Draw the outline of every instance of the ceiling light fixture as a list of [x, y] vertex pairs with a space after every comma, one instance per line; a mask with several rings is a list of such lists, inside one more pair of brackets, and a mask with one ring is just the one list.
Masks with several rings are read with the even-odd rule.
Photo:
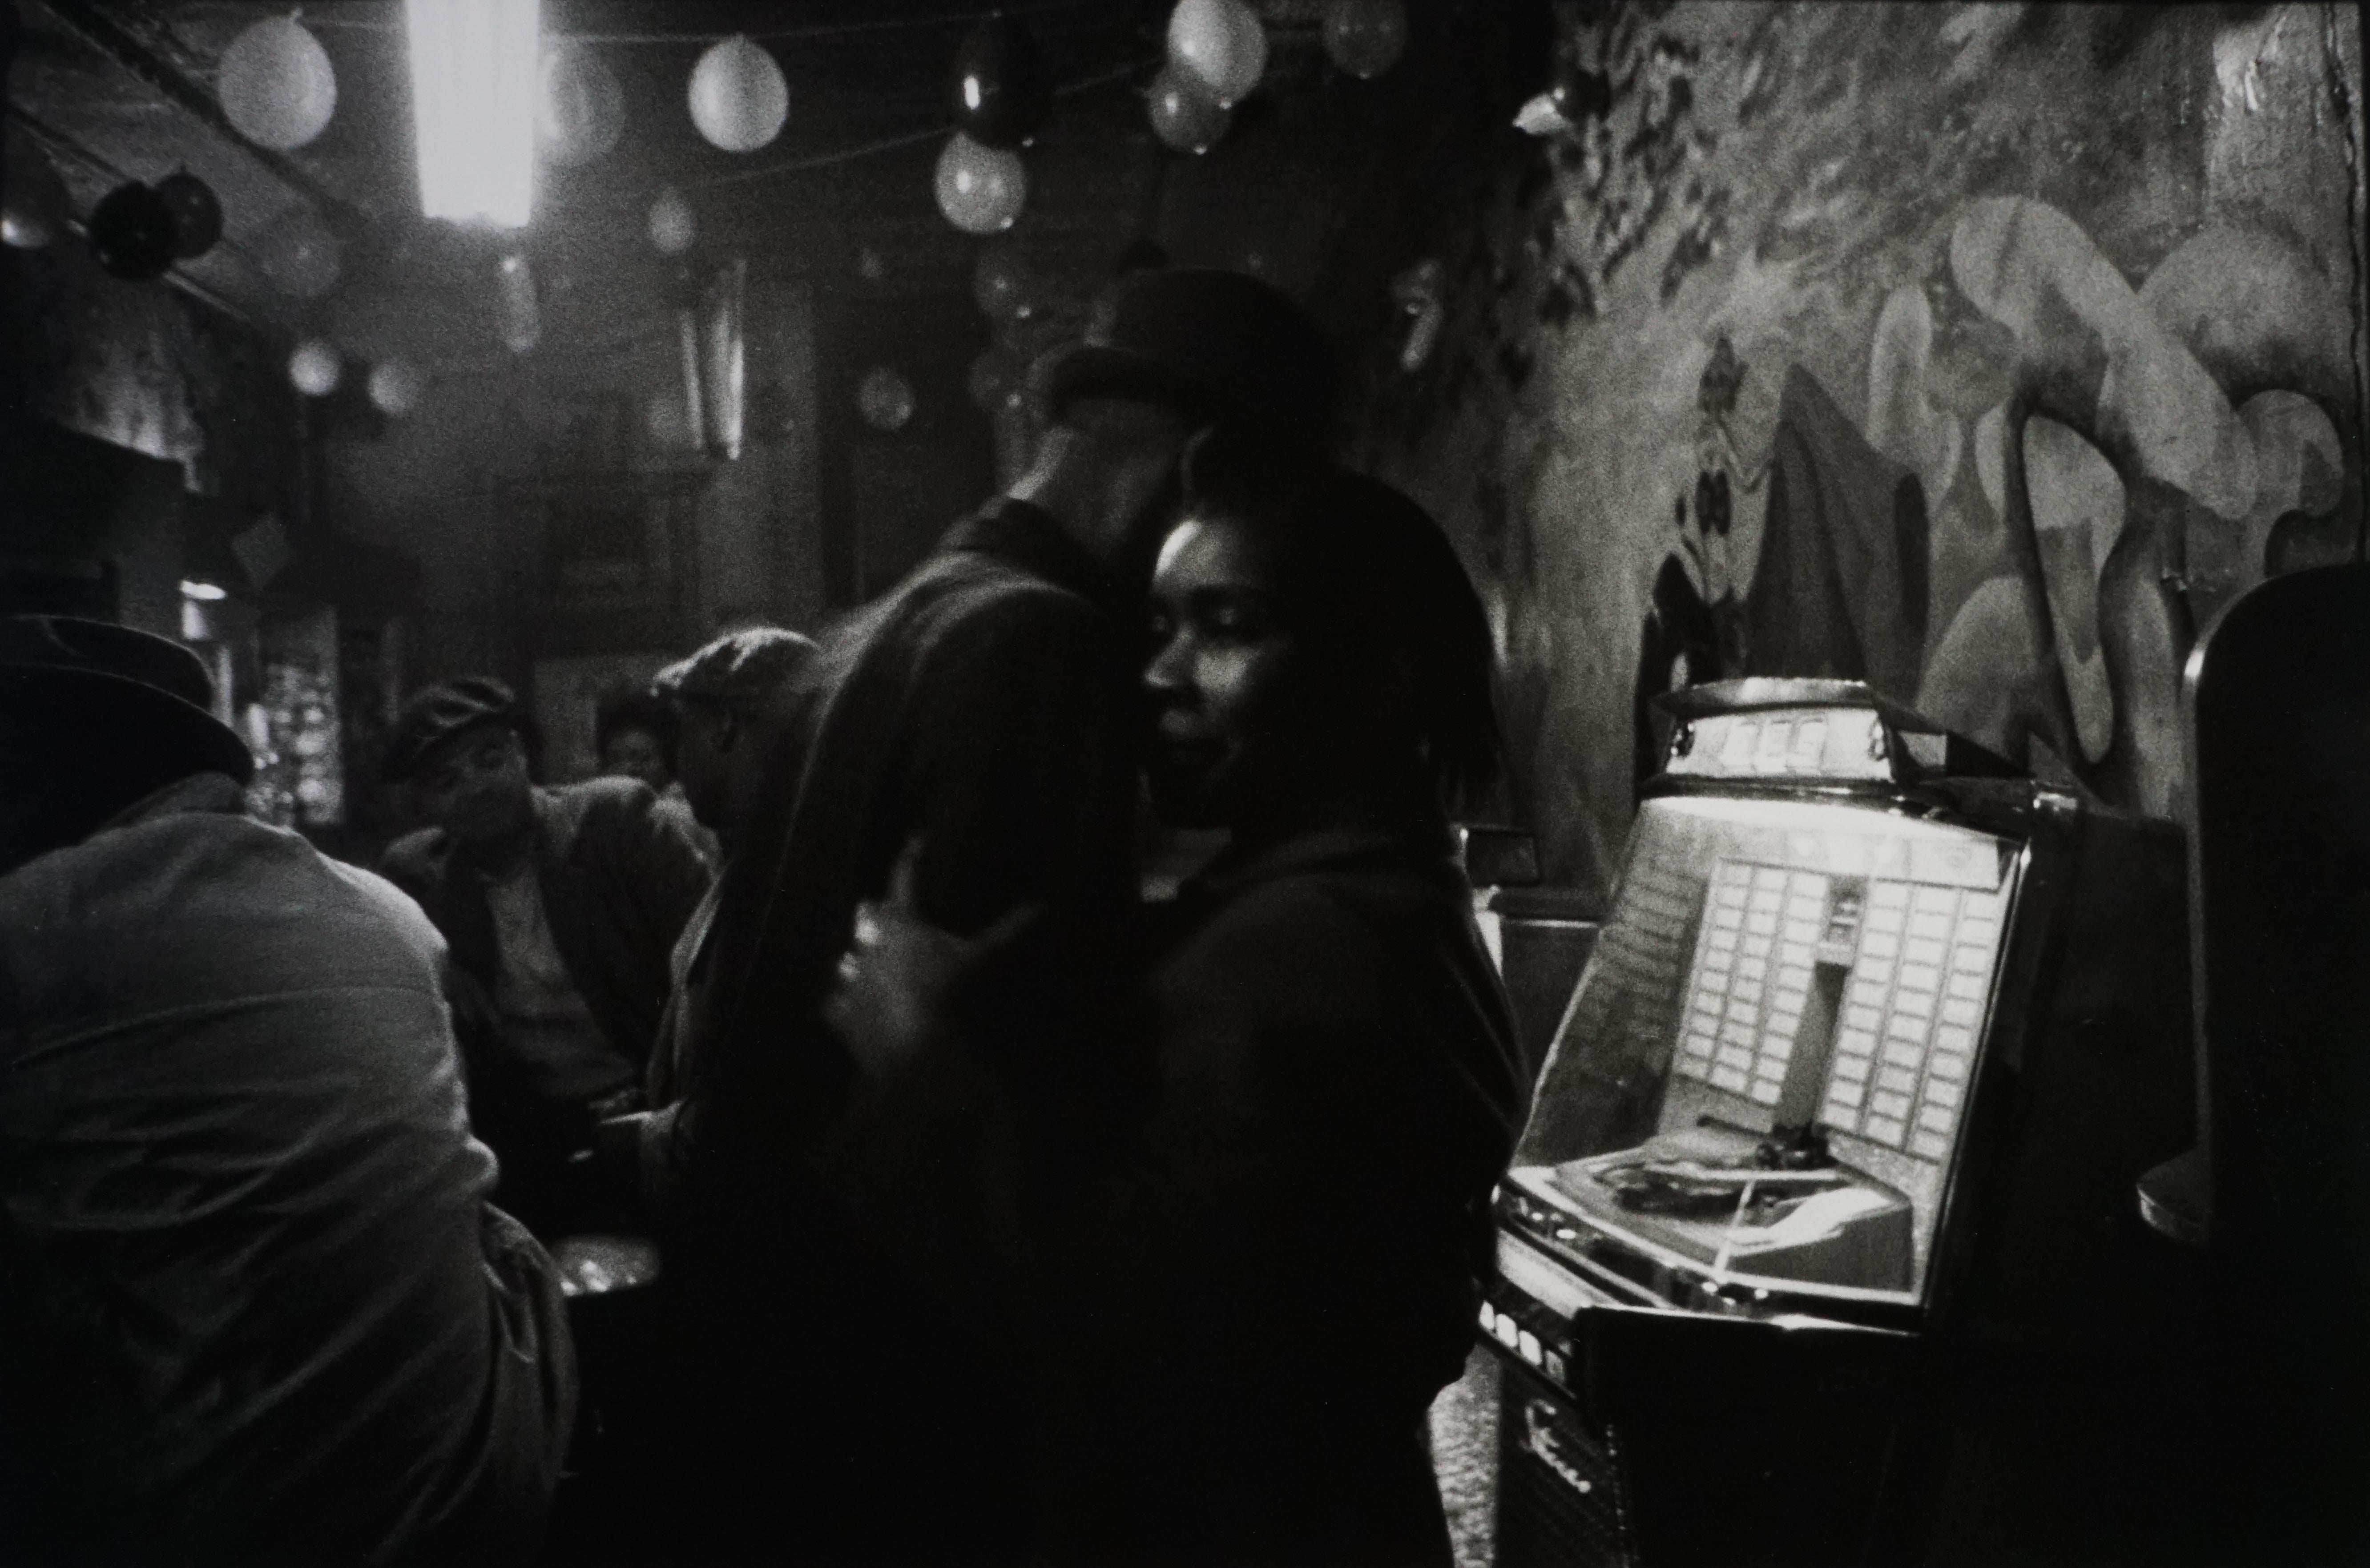
[[536, 102], [540, 57], [539, 0], [406, 0], [422, 211], [429, 217], [515, 228], [528, 223], [533, 202]]

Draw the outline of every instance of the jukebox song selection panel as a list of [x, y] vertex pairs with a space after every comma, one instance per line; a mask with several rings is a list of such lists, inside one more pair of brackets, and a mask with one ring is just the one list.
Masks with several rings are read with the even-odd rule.
[[[1708, 881], [1675, 1070], [1704, 1083], [1774, 1108], [1799, 1052], [1832, 1049], [1818, 1101], [1820, 1123], [1924, 1160], [1946, 1159], [1964, 1101], [1999, 946], [2003, 909], [2001, 893], [1883, 879], [1841, 878], [1797, 868], [1722, 859]], [[1823, 1009], [1813, 1001], [1821, 966], [1839, 983], [1836, 1005]]]

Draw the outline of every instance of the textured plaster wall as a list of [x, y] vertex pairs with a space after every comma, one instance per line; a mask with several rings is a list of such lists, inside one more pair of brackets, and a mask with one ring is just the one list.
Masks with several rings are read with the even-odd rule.
[[0, 251], [7, 302], [8, 399], [22, 413], [180, 467], [190, 493], [219, 499], [231, 513], [261, 513], [283, 507], [298, 435], [294, 399], [281, 369], [279, 341], [159, 282], [130, 283], [105, 275], [79, 244], [68, 240], [36, 251]]
[[1640, 770], [1644, 699], [1674, 685], [1746, 673], [1862, 677], [2039, 771], [2118, 805], [2169, 815], [2180, 805], [2180, 670], [2219, 609], [2266, 571], [2355, 555], [2362, 546], [2364, 312], [2361, 38], [2353, 7], [1667, 4], [1559, 7], [1558, 43], [1576, 122], [1545, 138], [1501, 137], [1467, 210], [1449, 202], [1432, 239], [1448, 327], [1421, 365], [1378, 364], [1357, 455], [1420, 496], [1450, 524], [1485, 590], [1502, 646], [1516, 811], [1538, 828], [1554, 878], [1601, 890], [1616, 871]]

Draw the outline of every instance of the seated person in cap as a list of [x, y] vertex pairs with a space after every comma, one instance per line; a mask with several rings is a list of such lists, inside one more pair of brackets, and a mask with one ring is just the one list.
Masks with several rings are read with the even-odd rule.
[[[1021, 1408], [1008, 1294], [994, 1284], [931, 1301], [897, 1261], [900, 1240], [846, 1197], [828, 1151], [863, 1144], [850, 1119], [854, 1067], [820, 1012], [858, 900], [880, 892], [904, 843], [921, 840], [912, 883], [927, 917], [969, 933], [1033, 905], [1032, 962], [1013, 970], [1002, 1044], [1027, 1063], [1045, 1113], [1082, 1131], [1029, 1179], [1062, 1187], [1140, 1077], [1104, 1032], [1080, 1023], [1100, 1002], [1080, 977], [1110, 974], [1134, 893], [1133, 651], [1152, 530], [1171, 502], [1179, 454], [1203, 425], [1237, 420], [1306, 444], [1329, 434], [1335, 368], [1325, 339], [1290, 299], [1242, 274], [1187, 270], [1132, 275], [1101, 302], [1084, 339], [1041, 366], [1034, 388], [1049, 426], [1035, 459], [1009, 490], [956, 525], [905, 579], [823, 640], [814, 723], [771, 771], [758, 814], [725, 874], [710, 943], [720, 983], [699, 1029], [685, 1109], [701, 1131], [685, 1147], [666, 1239], [684, 1379], [714, 1400], [737, 1437], [703, 1459], [719, 1556], [777, 1549], [788, 1518], [817, 1556], [834, 1561], [972, 1562], [1017, 1550], [1026, 1531], [1028, 1443], [1009, 1413]], [[962, 1454], [926, 1510], [909, 1505], [915, 1452]], [[854, 1358], [852, 1342], [929, 1345], [928, 1356]], [[778, 1411], [794, 1397], [806, 1418], [785, 1424]], [[929, 1221], [960, 1231], [969, 1213]]]
[[659, 794], [662, 811], [675, 817], [712, 867], [720, 854], [714, 834], [697, 824], [677, 777], [680, 721], [674, 708], [655, 689], [627, 689], [610, 693], [596, 703], [594, 717], [595, 751], [601, 775], [639, 778]]
[[[793, 736], [811, 715], [811, 676], [817, 644], [786, 628], [753, 628], [724, 634], [656, 675], [652, 691], [670, 708], [676, 741], [677, 790], [698, 824], [720, 847], [719, 866], [739, 850], [760, 803], [769, 757], [789, 755]], [[643, 1212], [662, 1216], [672, 1193], [680, 1146], [693, 1132], [681, 1118], [682, 1088], [696, 1075], [691, 1054], [715, 972], [707, 947], [721, 882], [709, 888], [683, 929], [671, 959], [672, 995], [646, 1078], [646, 1099], [652, 1110], [604, 1123], [599, 1146], [604, 1178], [615, 1190], [633, 1193]]]
[[548, 789], [531, 784], [514, 696], [498, 681], [467, 677], [424, 689], [407, 703], [391, 731], [388, 775], [409, 783], [431, 826], [396, 841], [384, 859], [385, 875], [418, 900], [452, 948], [476, 1127], [502, 1159], [503, 1200], [542, 1235], [586, 1221], [586, 1201], [567, 1168], [570, 1155], [590, 1147], [597, 1121], [640, 1107], [642, 1080], [670, 987], [670, 952], [709, 880], [698, 850], [644, 783], [607, 778]]
[[0, 617], [0, 1562], [15, 1563], [268, 1564], [526, 1562], [535, 1550], [572, 1420], [573, 1377], [557, 1274], [532, 1237], [488, 1202], [495, 1161], [471, 1136], [441, 978], [445, 945], [412, 902], [385, 882], [245, 815], [246, 747], [210, 714], [210, 681], [197, 658], [174, 643], [121, 627], [49, 617]]

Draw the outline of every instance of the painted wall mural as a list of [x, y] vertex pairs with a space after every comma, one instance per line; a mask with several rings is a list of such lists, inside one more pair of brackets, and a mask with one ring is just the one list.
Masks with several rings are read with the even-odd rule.
[[2177, 815], [2184, 785], [2178, 690], [2188, 652], [2223, 608], [2264, 574], [2357, 554], [2363, 540], [2363, 181], [2359, 19], [2352, 7], [1628, 5], [1566, 13], [1562, 67], [1607, 89], [1570, 128], [1519, 148], [1449, 274], [1452, 347], [1412, 386], [1377, 390], [1364, 456], [1431, 502], [1463, 536], [1500, 630], [1519, 792], [1559, 878], [1601, 887], [1616, 867], [1638, 780], [1653, 764], [1649, 700], [1674, 686], [1740, 674], [1858, 677], [2041, 774], [2125, 809]]

